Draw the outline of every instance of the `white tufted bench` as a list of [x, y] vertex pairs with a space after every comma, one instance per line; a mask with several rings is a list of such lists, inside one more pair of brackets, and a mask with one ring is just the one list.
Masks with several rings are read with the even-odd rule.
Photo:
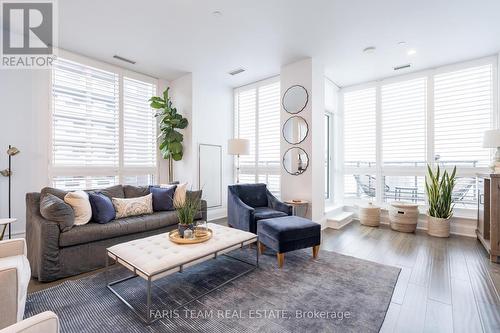
[[[252, 233], [211, 223], [208, 223], [209, 228], [213, 231], [213, 237], [204, 243], [179, 245], [170, 241], [168, 232], [153, 236], [123, 243], [107, 248], [107, 256], [132, 271], [135, 275], [122, 279], [107, 283], [107, 287], [142, 319], [147, 323], [151, 323], [151, 282], [176, 272], [181, 272], [186, 268], [213, 258], [250, 244], [257, 242], [258, 236]], [[139, 276], [147, 281], [147, 315], [144, 317], [114, 290], [111, 286]], [[258, 251], [256, 251], [256, 265], [251, 264], [252, 268], [223, 283], [223, 285], [249, 272], [258, 267]], [[182, 305], [183, 306], [221, 287], [221, 285]], [[106, 281], [107, 279], [108, 259], [106, 265]], [[235, 258], [240, 261], [248, 262]]]

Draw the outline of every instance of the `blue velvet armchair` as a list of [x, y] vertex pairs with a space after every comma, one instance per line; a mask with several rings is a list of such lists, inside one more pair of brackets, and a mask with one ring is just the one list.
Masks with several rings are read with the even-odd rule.
[[228, 222], [229, 226], [242, 230], [257, 233], [257, 221], [259, 220], [292, 215], [292, 206], [281, 202], [267, 189], [266, 184], [239, 184], [228, 186]]

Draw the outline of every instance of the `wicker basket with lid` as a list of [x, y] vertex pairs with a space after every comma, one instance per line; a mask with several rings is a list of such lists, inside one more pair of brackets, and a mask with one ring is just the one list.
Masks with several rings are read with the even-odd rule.
[[408, 232], [410, 233], [415, 232], [418, 220], [419, 213], [417, 204], [408, 203], [400, 202], [395, 202], [390, 205], [389, 212], [389, 217], [391, 228], [394, 230], [402, 232]]

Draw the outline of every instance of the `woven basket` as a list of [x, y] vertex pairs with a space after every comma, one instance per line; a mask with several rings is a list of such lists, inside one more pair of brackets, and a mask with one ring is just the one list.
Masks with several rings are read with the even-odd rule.
[[400, 202], [392, 203], [389, 209], [389, 216], [390, 224], [392, 229], [397, 231], [410, 233], [415, 232], [418, 220], [419, 213], [417, 204], [413, 204]]
[[376, 206], [371, 203], [367, 205], [363, 206], [359, 206], [359, 210], [358, 212], [360, 223], [366, 226], [378, 227], [380, 224], [380, 208]]
[[437, 237], [449, 237], [450, 233], [450, 219], [439, 218], [433, 217], [428, 215], [427, 218], [428, 226], [427, 233], [432, 236]]

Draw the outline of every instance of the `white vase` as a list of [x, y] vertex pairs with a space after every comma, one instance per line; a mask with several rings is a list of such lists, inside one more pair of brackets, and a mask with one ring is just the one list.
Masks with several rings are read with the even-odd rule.
[[436, 237], [449, 237], [450, 233], [450, 219], [448, 218], [438, 218], [427, 215], [427, 223], [428, 221], [427, 231], [428, 235], [430, 235]]

